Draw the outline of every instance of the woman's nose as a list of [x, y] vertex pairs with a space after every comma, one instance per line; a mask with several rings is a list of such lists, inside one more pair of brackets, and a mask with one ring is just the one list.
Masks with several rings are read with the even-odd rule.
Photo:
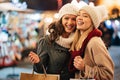
[[83, 17], [81, 16], [77, 16], [76, 20], [77, 19], [83, 19]]
[[68, 24], [70, 25], [75, 23], [76, 22], [70, 19], [69, 21], [68, 19]]

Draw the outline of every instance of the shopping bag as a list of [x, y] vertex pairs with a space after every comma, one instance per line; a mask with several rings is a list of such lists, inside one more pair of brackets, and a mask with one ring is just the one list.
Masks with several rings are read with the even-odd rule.
[[21, 73], [20, 78], [20, 80], [59, 80], [59, 75], [48, 74], [44, 75], [46, 74], [35, 74], [25, 73]]
[[20, 80], [60, 80], [60, 76], [57, 74], [47, 74], [45, 69], [43, 65], [42, 64], [44, 72], [43, 74], [34, 73], [34, 71], [31, 73], [21, 73], [20, 76]]

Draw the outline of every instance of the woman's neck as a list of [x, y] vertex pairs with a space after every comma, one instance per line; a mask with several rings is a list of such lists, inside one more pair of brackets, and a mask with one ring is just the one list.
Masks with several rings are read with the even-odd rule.
[[64, 38], [68, 38], [70, 34], [70, 33], [65, 32], [65, 33], [62, 34], [63, 39]]

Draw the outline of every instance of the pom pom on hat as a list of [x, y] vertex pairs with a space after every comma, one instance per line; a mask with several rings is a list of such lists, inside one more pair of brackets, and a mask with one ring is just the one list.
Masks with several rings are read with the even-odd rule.
[[76, 6], [70, 3], [66, 3], [68, 4], [63, 5], [59, 11], [59, 19], [60, 19], [66, 14], [72, 14], [77, 16], [77, 14], [78, 10]]
[[81, 0], [78, 2], [76, 1], [78, 0], [72, 0], [71, 4], [73, 4], [79, 9], [84, 6], [89, 5], [87, 3]]
[[95, 7], [98, 9], [96, 10], [100, 10], [99, 11], [101, 14], [101, 22], [108, 18], [108, 11], [104, 5], [100, 5]]
[[94, 6], [86, 5], [88, 6], [84, 6], [79, 10], [84, 10], [89, 14], [91, 18], [95, 28], [98, 28], [104, 17], [105, 19], [107, 16], [107, 12], [105, 11], [108, 11], [104, 8], [106, 10], [102, 10], [103, 6]]

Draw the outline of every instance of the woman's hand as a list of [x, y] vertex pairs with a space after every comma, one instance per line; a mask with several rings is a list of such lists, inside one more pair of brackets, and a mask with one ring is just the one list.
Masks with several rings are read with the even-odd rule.
[[83, 71], [85, 70], [85, 66], [84, 61], [81, 56], [77, 56], [74, 58], [74, 62], [73, 63], [76, 69]]
[[29, 56], [30, 62], [34, 64], [40, 62], [40, 60], [39, 56], [35, 53], [31, 51], [28, 56]]

